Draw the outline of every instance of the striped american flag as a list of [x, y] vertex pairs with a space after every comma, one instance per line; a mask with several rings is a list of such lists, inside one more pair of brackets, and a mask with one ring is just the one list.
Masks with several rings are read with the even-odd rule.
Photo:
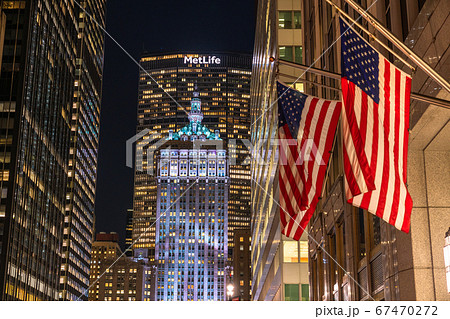
[[408, 192], [406, 185], [410, 95], [411, 87], [411, 79], [408, 75], [397, 68], [376, 51], [362, 38], [341, 19], [342, 73], [341, 83], [343, 96], [342, 123], [346, 198], [352, 205], [365, 209], [405, 232], [409, 231], [412, 206], [412, 200]]
[[321, 99], [304, 94], [277, 82], [279, 122], [278, 129], [280, 142], [279, 163], [280, 211], [282, 233], [291, 238], [299, 240], [315, 209], [321, 192], [329, 158], [341, 110], [341, 102]]

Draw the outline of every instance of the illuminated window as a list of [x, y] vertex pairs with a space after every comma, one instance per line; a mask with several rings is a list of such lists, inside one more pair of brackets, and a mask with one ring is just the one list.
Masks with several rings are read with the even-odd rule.
[[220, 177], [224, 177], [225, 175], [225, 161], [223, 160], [219, 160], [218, 163], [218, 176]]
[[197, 162], [194, 160], [190, 160], [189, 163], [189, 176], [197, 176]]
[[283, 247], [283, 251], [284, 259], [283, 257], [284, 262], [289, 263], [295, 263], [299, 262], [298, 243], [297, 241], [285, 241]]
[[204, 160], [200, 160], [199, 171], [199, 176], [206, 176], [206, 161]]
[[306, 241], [300, 241], [300, 262], [308, 262], [308, 242]]
[[279, 49], [279, 55], [280, 59], [293, 62], [293, 47], [291, 46], [280, 46]]
[[178, 161], [176, 160], [171, 160], [170, 169], [170, 176], [177, 176], [178, 172]]
[[187, 160], [181, 160], [180, 163], [180, 176], [187, 176]]
[[304, 83], [298, 82], [294, 82], [296, 83], [290, 84], [288, 82], [288, 85], [292, 87], [296, 90], [302, 92], [304, 92]]
[[216, 162], [214, 160], [210, 160], [209, 163], [208, 172], [208, 176], [215, 176], [216, 174]]
[[279, 11], [278, 25], [280, 29], [291, 29], [292, 27], [292, 12], [290, 11]]
[[278, 27], [281, 29], [301, 29], [301, 11], [279, 11], [278, 18]]
[[161, 176], [168, 176], [168, 160], [161, 160], [161, 167], [160, 172]]

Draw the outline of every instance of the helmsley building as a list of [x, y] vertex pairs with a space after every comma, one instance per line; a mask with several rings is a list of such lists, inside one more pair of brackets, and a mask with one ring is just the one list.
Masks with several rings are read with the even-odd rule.
[[[232, 53], [180, 53], [169, 54], [146, 54], [142, 56], [140, 62], [138, 114], [137, 133], [147, 129], [152, 132], [137, 142], [136, 147], [144, 153], [142, 158], [146, 159], [148, 150], [155, 151], [155, 144], [161, 138], [166, 138], [171, 130], [176, 133], [187, 124], [187, 114], [191, 109], [190, 101], [196, 84], [202, 104], [203, 120], [204, 125], [218, 130], [225, 144], [235, 145], [226, 150], [230, 160], [229, 172], [228, 223], [228, 240], [230, 251], [234, 242], [233, 237], [235, 229], [250, 229], [250, 163], [244, 161], [250, 153], [242, 140], [249, 139], [250, 127], [250, 112], [249, 108], [251, 68], [251, 55]], [[134, 193], [133, 240], [138, 239], [133, 248], [148, 248], [150, 261], [154, 261], [155, 249], [157, 185], [155, 177], [148, 173], [149, 165], [157, 164], [144, 161], [136, 164]]]
[[228, 270], [226, 270], [228, 253], [227, 243], [229, 178], [228, 173], [228, 157], [218, 130], [212, 131], [202, 124], [203, 116], [198, 92], [194, 90], [189, 115], [189, 124], [175, 132], [170, 130], [163, 147], [157, 151], [157, 189], [155, 271], [156, 283], [152, 290], [152, 300], [176, 301], [201, 300], [225, 300]]

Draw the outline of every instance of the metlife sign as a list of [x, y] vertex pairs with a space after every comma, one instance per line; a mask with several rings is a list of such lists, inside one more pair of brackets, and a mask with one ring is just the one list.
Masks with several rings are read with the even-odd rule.
[[184, 64], [213, 64], [220, 65], [221, 63], [221, 59], [215, 56], [206, 56], [196, 57], [188, 56], [184, 56]]

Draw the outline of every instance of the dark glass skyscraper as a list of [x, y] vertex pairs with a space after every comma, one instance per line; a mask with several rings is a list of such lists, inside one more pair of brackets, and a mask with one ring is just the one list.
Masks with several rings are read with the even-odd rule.
[[[87, 287], [93, 223], [93, 207], [101, 84], [101, 74], [103, 54], [103, 35], [92, 20], [86, 19], [82, 10], [73, 2], [54, 3], [46, 0], [31, 1], [0, 1], [2, 11], [6, 20], [0, 83], [0, 163], [1, 167], [0, 238], [0, 299], [5, 300], [41, 300], [74, 299]], [[99, 21], [104, 23], [104, 1], [79, 1]]]
[[[152, 144], [159, 138], [167, 137], [169, 130], [176, 132], [187, 124], [186, 112], [190, 112], [190, 103], [196, 82], [202, 103], [202, 110], [204, 115], [203, 124], [220, 131], [220, 136], [227, 145], [236, 139], [236, 147], [227, 148], [230, 164], [229, 172], [230, 184], [228, 207], [228, 244], [232, 248], [234, 229], [250, 229], [250, 164], [243, 161], [250, 153], [241, 140], [249, 139], [250, 127], [249, 98], [252, 55], [225, 53], [176, 53], [162, 55], [144, 55], [141, 59], [141, 65], [145, 71], [140, 70], [139, 87], [138, 122], [137, 133], [147, 128], [154, 134], [151, 139], [141, 139], [136, 146], [138, 150], [142, 150], [143, 158], [147, 158], [147, 149], [153, 150]], [[147, 163], [145, 160], [136, 164], [134, 202], [133, 240], [139, 239], [133, 248], [148, 248], [150, 261], [154, 261], [155, 246], [156, 196], [157, 187], [155, 177], [147, 173], [148, 165], [157, 163]]]
[[76, 38], [72, 39], [76, 47], [75, 80], [73, 86], [72, 116], [70, 121], [71, 131], [68, 170], [68, 179], [65, 206], [65, 219], [64, 238], [62, 251], [63, 261], [61, 268], [61, 285], [60, 300], [87, 300], [88, 296], [87, 289], [89, 285], [89, 269], [91, 253], [91, 246], [94, 239], [94, 209], [96, 185], [100, 119], [104, 46], [104, 36], [106, 0], [96, 0], [94, 1], [79, 1], [89, 15], [75, 7], [78, 13], [76, 21], [78, 26]]

